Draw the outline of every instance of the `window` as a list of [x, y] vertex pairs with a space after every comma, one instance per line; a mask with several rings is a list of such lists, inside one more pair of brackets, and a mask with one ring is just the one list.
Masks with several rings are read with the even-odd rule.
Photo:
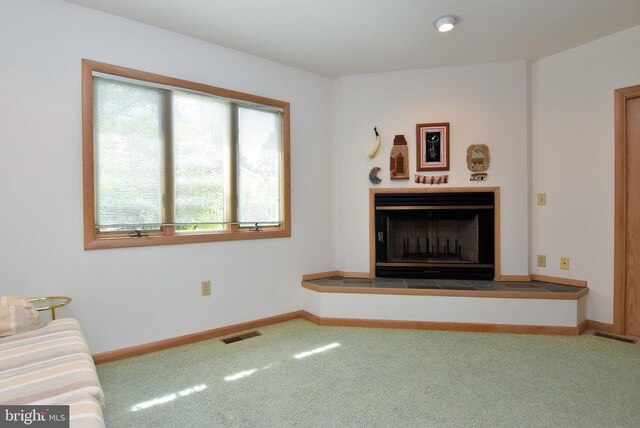
[[83, 60], [83, 136], [85, 249], [91, 249], [290, 236], [289, 163], [289, 103], [87, 60]]

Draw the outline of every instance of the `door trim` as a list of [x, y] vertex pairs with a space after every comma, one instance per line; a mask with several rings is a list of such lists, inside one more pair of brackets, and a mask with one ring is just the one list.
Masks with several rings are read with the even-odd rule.
[[626, 266], [626, 247], [625, 243], [626, 231], [626, 196], [627, 192], [626, 173], [627, 162], [626, 155], [627, 146], [626, 131], [626, 101], [633, 98], [640, 97], [640, 85], [639, 85], [614, 90], [614, 108], [615, 134], [614, 138], [615, 154], [614, 173], [615, 177], [614, 204], [614, 281], [613, 312], [614, 318], [613, 329], [616, 334], [624, 334], [625, 324], [626, 282], [625, 274]]

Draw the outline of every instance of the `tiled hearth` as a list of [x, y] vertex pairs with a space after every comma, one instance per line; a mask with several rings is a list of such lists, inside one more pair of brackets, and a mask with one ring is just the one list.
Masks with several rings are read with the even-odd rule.
[[574, 335], [579, 334], [586, 328], [586, 309], [588, 288], [541, 281], [504, 281], [423, 279], [405, 278], [368, 278], [353, 274], [335, 271], [319, 274], [306, 275], [302, 280], [303, 308], [318, 324], [356, 326], [468, 331]]
[[512, 292], [545, 293], [553, 292], [558, 293], [580, 293], [586, 288], [539, 281], [522, 282], [516, 281], [506, 281], [502, 282], [492, 281], [460, 280], [449, 280], [386, 278], [345, 278], [337, 276], [307, 281], [310, 283], [322, 287], [353, 287], [385, 289], [450, 290], [467, 290], [497, 292]]

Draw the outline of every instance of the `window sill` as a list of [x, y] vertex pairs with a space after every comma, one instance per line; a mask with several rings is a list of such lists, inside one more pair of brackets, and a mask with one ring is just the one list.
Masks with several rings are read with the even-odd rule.
[[197, 243], [242, 240], [261, 239], [290, 237], [292, 233], [288, 230], [280, 228], [266, 228], [259, 232], [246, 230], [242, 230], [233, 232], [223, 231], [218, 231], [202, 233], [182, 233], [170, 236], [157, 235], [153, 236], [129, 237], [118, 236], [116, 237], [101, 237], [96, 239], [94, 236], [85, 241], [85, 250], [134, 247], [182, 244], [189, 243]]

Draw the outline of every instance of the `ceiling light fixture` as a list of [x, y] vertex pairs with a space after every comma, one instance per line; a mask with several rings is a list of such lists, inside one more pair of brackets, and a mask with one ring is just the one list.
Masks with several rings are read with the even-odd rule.
[[452, 30], [455, 26], [458, 21], [458, 17], [451, 15], [446, 15], [439, 18], [434, 22], [434, 26], [438, 31], [443, 32], [447, 32]]

